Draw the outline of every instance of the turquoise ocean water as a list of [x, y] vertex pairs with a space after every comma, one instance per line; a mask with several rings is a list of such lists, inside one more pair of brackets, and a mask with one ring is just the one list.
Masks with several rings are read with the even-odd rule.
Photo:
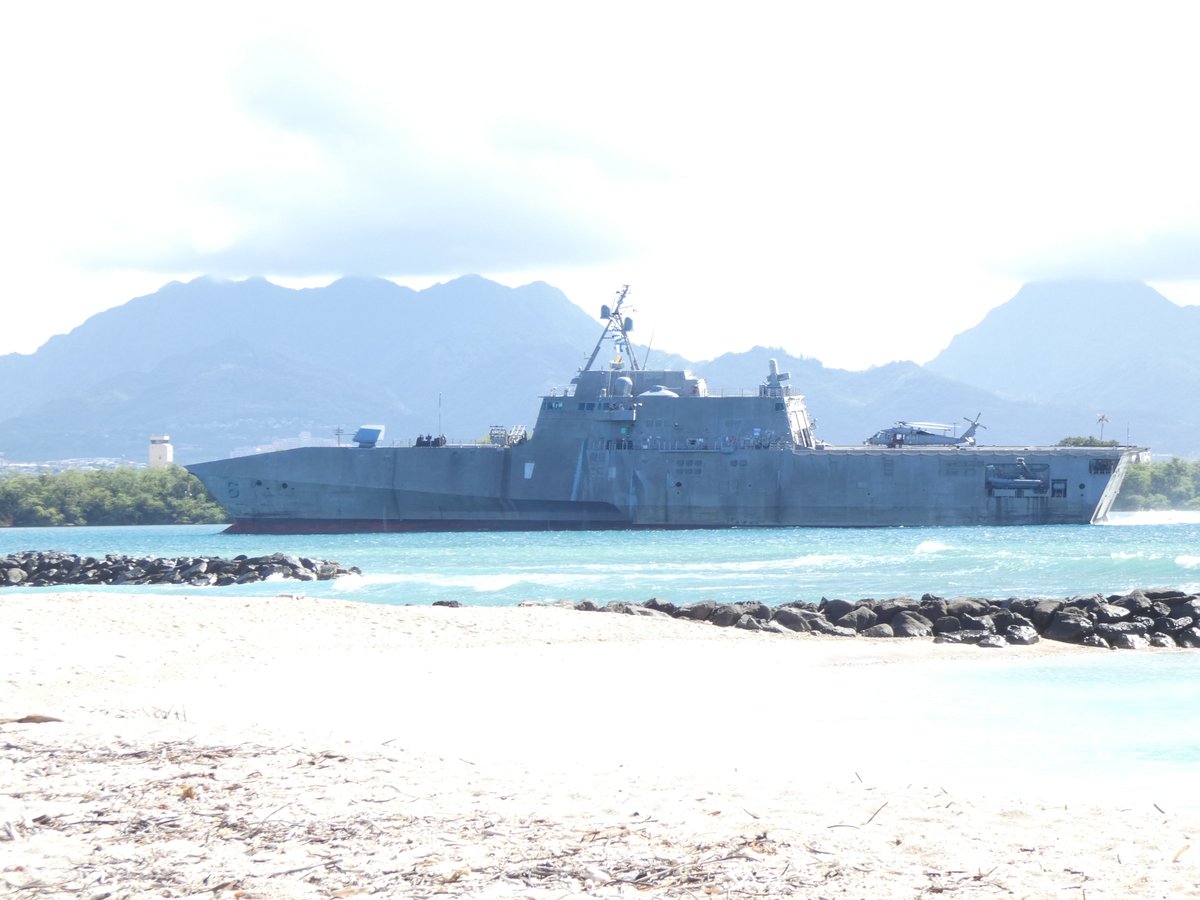
[[271, 536], [225, 535], [218, 526], [0, 529], [0, 552], [56, 549], [83, 555], [225, 556], [265, 554], [280, 551], [358, 566], [364, 574], [328, 583], [271, 582], [220, 590], [253, 596], [300, 590], [315, 596], [347, 596], [371, 602], [424, 604], [450, 599], [473, 605], [511, 605], [526, 600], [644, 600], [652, 597], [684, 604], [701, 599], [759, 600], [772, 604], [830, 598], [917, 596], [927, 592], [945, 596], [1064, 596], [1162, 586], [1200, 592], [1200, 515], [1150, 514], [1123, 518], [1116, 525], [1006, 528], [770, 529], [681, 531]]
[[[819, 601], [822, 596], [848, 598], [938, 595], [1067, 597], [1075, 594], [1123, 592], [1138, 587], [1171, 587], [1200, 592], [1200, 514], [1149, 514], [1120, 517], [1106, 526], [1004, 528], [788, 529], [705, 531], [277, 536], [223, 535], [220, 526], [0, 529], [0, 555], [15, 551], [56, 549], [84, 555], [227, 556], [288, 552], [360, 567], [364, 574], [322, 583], [284, 581], [225, 588], [144, 588], [156, 592], [212, 591], [253, 597], [289, 593], [391, 604], [426, 604], [442, 599], [477, 605], [512, 605], [524, 600], [643, 600], [652, 597], [683, 603], [699, 600]], [[1200, 785], [1181, 793], [1180, 785], [1191, 785], [1200, 759], [1200, 653], [1098, 653], [1012, 666], [999, 657], [985, 665], [965, 667], [951, 680], [917, 666], [888, 690], [913, 692], [935, 699], [910, 725], [924, 748], [931, 740], [997, 779], [1097, 778], [1110, 785], [1161, 787], [1169, 802], [1200, 810]], [[904, 734], [910, 723], [894, 718], [885, 723], [892, 733]], [[16, 588], [30, 594], [54, 589]]]

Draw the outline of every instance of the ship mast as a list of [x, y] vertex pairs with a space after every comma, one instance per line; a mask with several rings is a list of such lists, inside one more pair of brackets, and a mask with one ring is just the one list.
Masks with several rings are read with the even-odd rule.
[[626, 358], [632, 371], [638, 371], [640, 367], [632, 348], [629, 332], [633, 330], [633, 321], [622, 313], [622, 307], [629, 291], [629, 285], [624, 285], [617, 293], [615, 304], [611, 309], [607, 304], [601, 306], [600, 318], [605, 320], [605, 327], [583, 371], [589, 371], [597, 358], [605, 340], [611, 336], [617, 348], [618, 360], [614, 368], [618, 367], [621, 359]]

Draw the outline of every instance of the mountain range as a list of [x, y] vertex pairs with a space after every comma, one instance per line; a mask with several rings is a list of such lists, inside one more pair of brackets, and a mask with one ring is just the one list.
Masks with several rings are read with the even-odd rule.
[[[381, 279], [342, 279], [325, 287], [293, 290], [259, 279], [229, 282], [205, 278], [170, 285], [89, 319], [67, 334], [54, 337], [32, 354], [0, 355], [0, 389], [7, 400], [0, 421], [0, 452], [9, 462], [88, 457], [145, 459], [149, 434], [170, 433], [178, 460], [185, 463], [268, 447], [329, 442], [365, 423], [385, 424], [387, 440], [406, 440], [427, 432], [467, 440], [485, 436], [490, 425], [532, 425], [540, 394], [565, 390], [595, 344], [602, 325], [546, 283], [508, 288], [477, 276], [466, 276], [418, 292]], [[1200, 455], [1200, 362], [1188, 349], [1200, 345], [1200, 309], [1178, 306], [1142, 283], [1076, 281], [1028, 284], [924, 367], [901, 361], [857, 372], [827, 368], [818, 361], [764, 346], [698, 363], [654, 349], [650, 368], [691, 367], [716, 391], [756, 390], [774, 357], [807, 400], [820, 438], [832, 443], [857, 443], [896, 420], [957, 422], [983, 412], [981, 443], [1052, 443], [1065, 436], [1096, 434], [1101, 411], [1108, 417], [1106, 436], [1152, 447], [1157, 454]]]

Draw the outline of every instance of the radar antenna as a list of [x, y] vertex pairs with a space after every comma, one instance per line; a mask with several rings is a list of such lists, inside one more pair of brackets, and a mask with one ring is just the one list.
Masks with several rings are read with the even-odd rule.
[[633, 320], [624, 315], [622, 308], [629, 291], [629, 285], [624, 285], [617, 293], [615, 304], [611, 308], [606, 304], [601, 307], [600, 318], [605, 320], [605, 327], [583, 371], [591, 370], [605, 340], [611, 338], [617, 347], [617, 360], [614, 364], [614, 368], [619, 368], [621, 359], [628, 359], [630, 370], [637, 371], [641, 368], [633, 351], [629, 333], [633, 328]]

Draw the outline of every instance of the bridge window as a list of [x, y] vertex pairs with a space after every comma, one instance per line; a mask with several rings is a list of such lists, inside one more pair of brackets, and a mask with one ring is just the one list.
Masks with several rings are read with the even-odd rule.
[[1054, 498], [1065, 498], [1067, 494], [1067, 483], [1066, 479], [1052, 479], [1052, 491], [1051, 496]]
[[1091, 459], [1089, 462], [1089, 474], [1110, 474], [1116, 471], [1117, 459]]

